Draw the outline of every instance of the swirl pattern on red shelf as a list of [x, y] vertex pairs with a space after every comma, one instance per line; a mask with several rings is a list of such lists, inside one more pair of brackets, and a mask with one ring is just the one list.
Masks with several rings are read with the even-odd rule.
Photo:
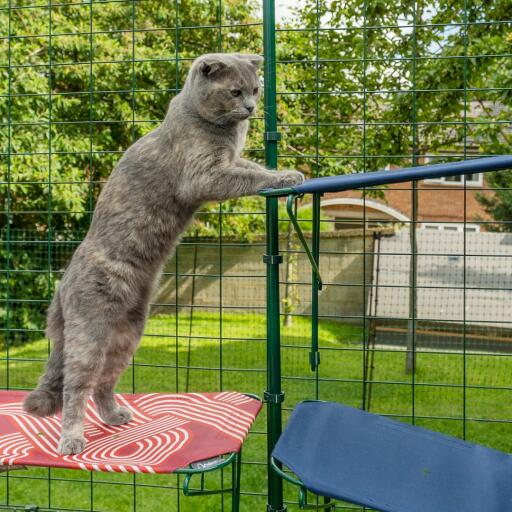
[[236, 392], [168, 394], [116, 394], [118, 403], [130, 409], [134, 418], [127, 424], [120, 426], [109, 426], [102, 422], [91, 399], [88, 404], [85, 427], [86, 449], [78, 455], [60, 456], [57, 451], [60, 434], [60, 415], [44, 418], [35, 417], [23, 412], [22, 403], [26, 393], [19, 391], [0, 391], [0, 465], [44, 466], [101, 471], [148, 473], [170, 473], [179, 468], [187, 467], [190, 463], [233, 452], [238, 452], [250, 428], [261, 408], [261, 401]]

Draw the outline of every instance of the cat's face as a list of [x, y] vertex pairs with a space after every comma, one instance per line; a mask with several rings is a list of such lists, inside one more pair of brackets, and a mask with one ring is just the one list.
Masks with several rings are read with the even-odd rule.
[[260, 82], [257, 72], [263, 58], [256, 55], [234, 54], [208, 54], [197, 59], [194, 63], [187, 79], [195, 108], [202, 117], [213, 123], [220, 125], [226, 125], [241, 122], [254, 114], [260, 93]]

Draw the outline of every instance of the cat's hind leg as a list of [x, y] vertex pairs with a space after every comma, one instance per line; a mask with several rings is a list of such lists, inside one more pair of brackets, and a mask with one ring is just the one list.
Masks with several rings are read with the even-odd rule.
[[48, 311], [46, 335], [53, 341], [53, 347], [48, 360], [45, 373], [40, 379], [37, 388], [32, 391], [25, 399], [23, 405], [24, 410], [30, 414], [41, 416], [47, 416], [52, 415], [58, 412], [62, 409], [63, 399], [63, 378], [64, 356], [64, 321], [58, 293]]
[[138, 314], [139, 318], [135, 319], [133, 317], [125, 321], [113, 331], [101, 374], [96, 384], [93, 396], [96, 405], [100, 416], [105, 423], [111, 425], [120, 425], [129, 422], [132, 417], [131, 412], [125, 407], [119, 405], [116, 400], [114, 394], [116, 385], [121, 375], [129, 364], [132, 356], [138, 345], [143, 332], [144, 322], [144, 318]]
[[86, 321], [82, 318], [78, 318], [71, 323], [67, 318], [64, 332], [65, 338], [65, 348], [63, 398], [62, 430], [59, 451], [62, 455], [76, 454], [81, 452], [85, 447], [84, 424], [87, 402], [94, 390], [103, 365], [112, 328], [99, 318], [94, 321]]

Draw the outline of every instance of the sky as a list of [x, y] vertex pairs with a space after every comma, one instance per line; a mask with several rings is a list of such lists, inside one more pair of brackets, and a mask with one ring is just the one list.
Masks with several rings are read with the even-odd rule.
[[290, 8], [296, 3], [291, 0], [277, 0], [275, 1], [276, 9], [276, 18], [280, 21], [282, 20], [281, 19], [286, 17], [290, 12]]
[[275, 0], [276, 10], [276, 21], [281, 23], [285, 19], [290, 16], [292, 7], [300, 6], [303, 3], [302, 0]]

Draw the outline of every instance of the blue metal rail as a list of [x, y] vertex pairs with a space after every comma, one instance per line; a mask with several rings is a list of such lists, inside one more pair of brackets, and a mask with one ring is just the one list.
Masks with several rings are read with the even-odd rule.
[[260, 194], [266, 196], [275, 196], [300, 195], [308, 193], [314, 193], [337, 192], [354, 189], [392, 184], [396, 183], [457, 176], [470, 174], [512, 169], [512, 154], [500, 156], [483, 158], [454, 162], [413, 167], [400, 169], [342, 175], [319, 178], [308, 180], [300, 185], [288, 188], [261, 191]]

